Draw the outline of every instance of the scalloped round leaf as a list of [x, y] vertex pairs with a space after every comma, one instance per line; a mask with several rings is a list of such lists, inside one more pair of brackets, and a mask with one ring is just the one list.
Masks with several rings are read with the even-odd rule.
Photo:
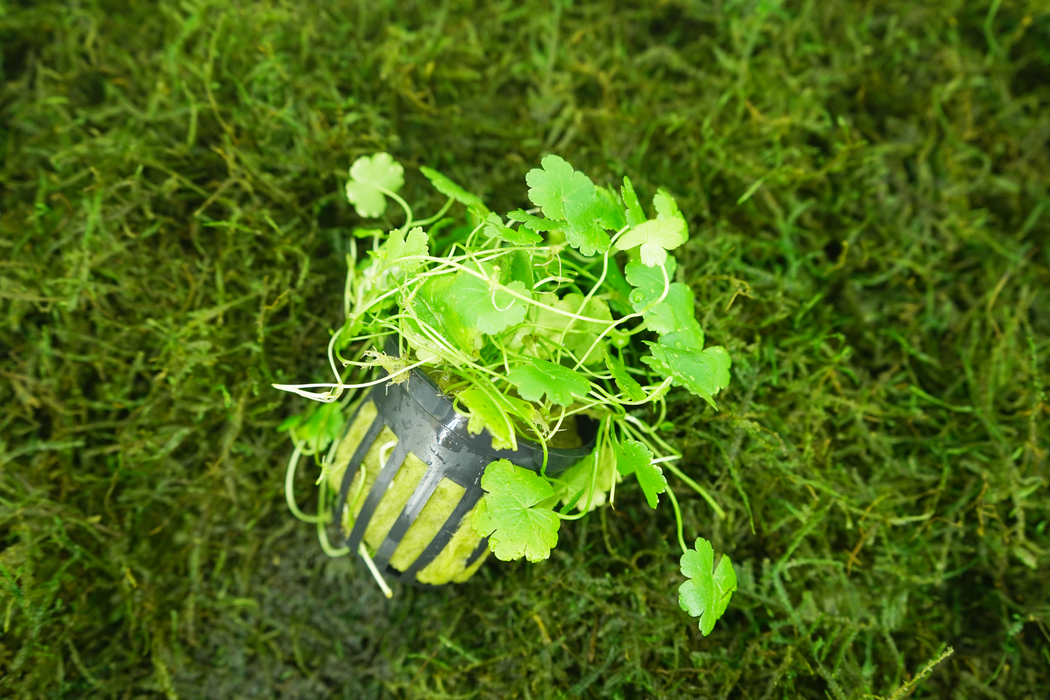
[[529, 292], [521, 281], [513, 281], [505, 285], [499, 285], [491, 266], [485, 265], [486, 273], [491, 278], [488, 283], [470, 274], [460, 272], [451, 290], [451, 295], [455, 309], [463, 323], [486, 334], [492, 335], [500, 333], [524, 320], [527, 310], [526, 302], [511, 294], [507, 290], [529, 297]]
[[[651, 267], [646, 266], [639, 262], [630, 262], [625, 267], [625, 276], [628, 283], [636, 289], [631, 292], [629, 300], [635, 312], [640, 312], [654, 302], [663, 294], [665, 283], [664, 276], [659, 266]], [[677, 265], [674, 257], [668, 257], [662, 267], [666, 272], [668, 281], [673, 280]]]
[[567, 220], [569, 211], [587, 206], [594, 199], [594, 185], [584, 173], [575, 170], [567, 161], [556, 155], [547, 155], [541, 161], [541, 169], [531, 169], [526, 175], [526, 181], [530, 188], [528, 194], [530, 200], [542, 209], [544, 215], [551, 219]]
[[593, 182], [581, 172], [575, 171], [568, 162], [556, 155], [548, 155], [541, 160], [542, 169], [532, 169], [526, 175], [526, 180], [530, 187], [529, 199], [540, 208], [548, 219], [563, 219], [568, 223], [565, 229], [566, 241], [585, 255], [607, 252], [609, 245], [609, 236], [598, 222], [602, 214], [602, 207]]
[[674, 249], [683, 244], [686, 240], [684, 219], [676, 217], [644, 221], [622, 235], [617, 241], [616, 246], [617, 250], [629, 250], [640, 245], [641, 260], [643, 264], [650, 267], [664, 264], [667, 257], [666, 251]]
[[383, 215], [386, 207], [386, 198], [380, 188], [395, 192], [403, 186], [403, 167], [387, 153], [381, 152], [368, 156], [363, 156], [354, 161], [349, 171], [350, 179], [347, 183], [345, 190], [348, 201], [353, 204], [358, 215], [367, 218], [375, 218]]
[[531, 470], [516, 466], [507, 460], [503, 459], [488, 464], [481, 478], [481, 487], [487, 492], [475, 509], [471, 523], [475, 531], [482, 537], [489, 537], [489, 547], [498, 560], [509, 561], [524, 558], [532, 562], [548, 559], [551, 548], [557, 545], [560, 520], [551, 510], [535, 507], [555, 494], [547, 481]]
[[653, 355], [641, 357], [643, 361], [663, 376], [672, 378], [675, 384], [686, 388], [692, 393], [704, 399], [708, 404], [717, 409], [713, 397], [729, 384], [731, 360], [727, 351], [721, 346], [711, 347], [701, 351], [690, 348], [669, 347], [660, 343], [648, 343]]
[[553, 404], [563, 406], [570, 406], [578, 396], [582, 398], [589, 393], [591, 385], [589, 380], [583, 375], [567, 367], [544, 360], [529, 357], [528, 364], [518, 365], [507, 374], [507, 380], [517, 389], [520, 396], [528, 401], [539, 402], [545, 394]]
[[686, 551], [680, 559], [680, 572], [689, 579], [679, 586], [679, 599], [680, 607], [691, 616], [700, 618], [699, 625], [702, 634], [706, 636], [711, 633], [717, 620], [724, 614], [732, 597], [733, 592], [737, 590], [737, 579], [729, 557], [724, 554], [717, 568], [713, 572], [713, 546], [704, 538], [697, 538], [694, 548]]
[[423, 262], [415, 257], [429, 254], [428, 246], [429, 238], [421, 227], [414, 227], [409, 231], [407, 236], [403, 236], [400, 230], [396, 229], [391, 231], [387, 240], [375, 254], [380, 263], [380, 271], [388, 269], [395, 278], [402, 278], [419, 268]]

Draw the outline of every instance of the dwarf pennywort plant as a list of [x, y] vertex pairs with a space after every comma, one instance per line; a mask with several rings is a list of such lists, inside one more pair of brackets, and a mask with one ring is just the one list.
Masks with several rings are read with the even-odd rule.
[[[391, 199], [404, 211], [404, 223], [395, 230], [357, 229], [344, 292], [344, 323], [329, 342], [328, 356], [335, 382], [277, 387], [325, 404], [307, 417], [285, 421], [296, 445], [293, 459], [334, 449], [343, 420], [336, 407], [348, 405], [355, 391], [382, 382], [403, 382], [412, 368], [426, 371], [468, 419], [471, 434], [488, 433], [494, 449], [516, 449], [520, 440], [534, 440], [545, 449], [589, 422], [596, 434], [592, 455], [559, 476], [537, 473], [500, 459], [487, 467], [480, 483], [486, 494], [473, 515], [472, 526], [500, 560], [548, 558], [563, 521], [578, 519], [600, 505], [614, 502], [618, 482], [633, 478], [653, 509], [665, 495], [674, 511], [686, 582], [680, 587], [680, 603], [708, 635], [737, 586], [730, 558], [723, 556], [715, 569], [712, 546], [701, 537], [691, 549], [685, 542], [681, 513], [669, 476], [697, 492], [720, 518], [725, 514], [706, 490], [676, 465], [682, 455], [659, 434], [668, 424], [665, 397], [673, 385], [683, 387], [711, 405], [730, 380], [730, 356], [722, 346], [706, 347], [690, 286], [675, 280], [677, 265], [673, 252], [689, 239], [686, 220], [670, 193], [658, 189], [647, 212], [628, 177], [618, 190], [597, 185], [563, 159], [551, 154], [525, 176], [532, 208], [517, 209], [502, 216], [489, 210], [481, 199], [433, 169], [421, 168], [421, 172], [448, 201], [436, 214], [420, 221], [398, 192], [404, 181], [403, 167], [385, 153], [360, 158], [352, 165], [345, 193], [362, 218], [383, 217]], [[303, 515], [289, 495], [292, 512], [317, 523], [323, 538], [325, 495], [318, 516]], [[460, 217], [446, 216], [457, 202], [466, 209]], [[370, 378], [378, 366], [387, 371], [381, 378]], [[397, 354], [387, 350], [390, 338], [396, 340]]]

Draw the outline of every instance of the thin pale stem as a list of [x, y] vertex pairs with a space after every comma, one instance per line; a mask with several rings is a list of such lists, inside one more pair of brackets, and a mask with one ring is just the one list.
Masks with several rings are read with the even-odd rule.
[[688, 548], [686, 545], [683, 534], [683, 524], [680, 507], [671, 487], [668, 485], [665, 492], [668, 496], [672, 504], [675, 514], [676, 520], [677, 538], [683, 553], [684, 554], [688, 552]]
[[294, 494], [294, 480], [298, 463], [302, 454], [301, 449], [297, 444], [290, 458], [286, 472], [285, 487], [285, 496], [288, 507], [294, 517], [304, 522], [311, 523], [317, 523], [321, 517], [317, 515], [312, 516], [305, 513], [300, 509], [295, 501]]
[[436, 214], [423, 220], [415, 222], [416, 226], [425, 226], [438, 220], [446, 213], [453, 203], [454, 199], [450, 197]]
[[406, 201], [394, 192], [376, 184], [375, 188], [398, 203], [402, 208], [406, 215], [406, 221], [400, 228], [402, 233], [407, 232], [413, 222], [413, 213]]
[[393, 592], [386, 583], [381, 573], [368, 553], [363, 541], [359, 546], [358, 553], [365, 562], [373, 577], [381, 589], [385, 597], [389, 599], [393, 597]]

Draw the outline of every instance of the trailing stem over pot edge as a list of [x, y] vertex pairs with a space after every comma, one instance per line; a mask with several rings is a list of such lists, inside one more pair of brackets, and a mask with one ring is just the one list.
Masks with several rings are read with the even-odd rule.
[[[494, 449], [517, 449], [519, 439], [533, 440], [543, 448], [544, 462], [539, 474], [501, 459], [490, 464], [480, 481], [486, 493], [471, 522], [498, 559], [547, 559], [562, 520], [578, 519], [602, 503], [614, 501], [617, 482], [633, 474], [652, 508], [665, 493], [675, 511], [683, 574], [689, 578], [679, 589], [680, 603], [707, 635], [726, 608], [737, 583], [730, 560], [724, 555], [715, 568], [712, 545], [700, 537], [692, 549], [685, 542], [680, 509], [663, 469], [700, 494], [720, 518], [724, 513], [708, 492], [675, 465], [681, 455], [658, 434], [667, 425], [665, 397], [671, 386], [682, 386], [715, 408], [715, 396], [729, 384], [730, 357], [722, 346], [705, 347], [691, 288], [675, 280], [676, 264], [672, 251], [688, 240], [687, 223], [670, 194], [660, 189], [652, 199], [655, 217], [648, 219], [628, 177], [619, 191], [596, 185], [559, 156], [549, 155], [525, 177], [534, 209], [509, 211], [506, 219], [489, 210], [480, 198], [433, 169], [420, 170], [448, 200], [436, 214], [420, 221], [399, 194], [404, 169], [385, 152], [359, 158], [352, 166], [345, 193], [361, 217], [382, 217], [390, 198], [404, 210], [405, 223], [385, 235], [381, 229], [356, 229], [357, 245], [348, 253], [342, 327], [333, 333], [327, 352], [335, 382], [276, 386], [322, 403], [311, 413], [284, 421], [295, 444], [288, 476], [288, 505], [297, 517], [316, 523], [323, 548], [333, 556], [347, 553], [328, 544], [325, 480], [346, 410], [358, 390], [386, 382], [403, 382], [414, 368], [426, 371], [469, 420], [468, 430], [475, 435], [487, 430]], [[561, 475], [546, 474], [546, 450], [581, 416], [598, 423], [592, 455]], [[312, 517], [300, 512], [289, 490], [300, 455], [322, 455], [320, 512]], [[445, 216], [456, 201], [467, 208], [466, 221]], [[399, 343], [396, 357], [381, 350], [391, 336]], [[371, 564], [363, 544], [359, 554]]]

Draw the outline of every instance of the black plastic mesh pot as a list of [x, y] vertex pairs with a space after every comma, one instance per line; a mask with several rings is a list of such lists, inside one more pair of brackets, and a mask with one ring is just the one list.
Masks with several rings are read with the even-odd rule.
[[[517, 451], [492, 449], [489, 432], [471, 436], [467, 430], [468, 419], [456, 412], [451, 401], [426, 374], [414, 369], [405, 383], [375, 386], [350, 419], [330, 472], [333, 486], [340, 488], [334, 521], [344, 527], [344, 545], [355, 553], [363, 539], [373, 548], [375, 565], [386, 577], [416, 585], [438, 585], [470, 577], [487, 551], [487, 538], [481, 540], [470, 526], [469, 516], [483, 494], [480, 482], [485, 466], [502, 457], [520, 466], [540, 471], [544, 454], [538, 444], [519, 438]], [[591, 453], [592, 444], [573, 449], [548, 449], [548, 474], [564, 471]], [[350, 497], [357, 516], [345, 508]], [[371, 463], [371, 473], [361, 465]], [[381, 531], [392, 520], [384, 536]]]

